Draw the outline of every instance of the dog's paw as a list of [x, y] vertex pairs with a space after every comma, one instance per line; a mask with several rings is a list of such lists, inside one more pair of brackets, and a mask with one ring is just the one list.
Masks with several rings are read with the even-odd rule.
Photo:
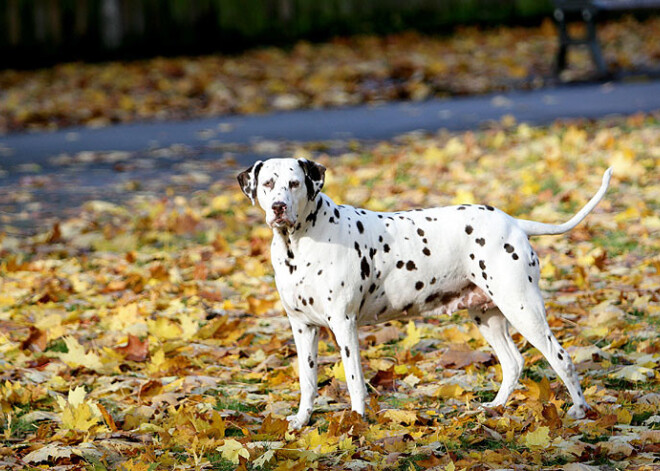
[[307, 424], [309, 420], [309, 416], [301, 416], [297, 415], [291, 415], [287, 417], [289, 424], [289, 428], [293, 430], [299, 430]]
[[588, 405], [584, 404], [575, 404], [570, 407], [567, 413], [570, 418], [575, 419], [581, 419], [585, 417], [590, 409]]

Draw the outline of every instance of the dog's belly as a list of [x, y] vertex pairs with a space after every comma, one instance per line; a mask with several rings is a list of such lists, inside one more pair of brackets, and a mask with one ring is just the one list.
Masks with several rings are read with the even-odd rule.
[[[490, 297], [482, 289], [471, 283], [459, 289], [450, 291], [435, 291], [422, 299], [418, 298], [402, 300], [400, 297], [396, 299], [386, 298], [372, 302], [364, 306], [358, 319], [359, 325], [369, 325], [394, 320], [418, 316], [439, 315], [447, 315], [465, 309], [476, 308], [484, 311], [496, 307]], [[406, 303], [401, 305], [402, 301]]]

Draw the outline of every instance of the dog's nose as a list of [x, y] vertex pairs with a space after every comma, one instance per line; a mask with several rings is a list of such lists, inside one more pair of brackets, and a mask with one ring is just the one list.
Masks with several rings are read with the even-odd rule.
[[282, 214], [286, 209], [286, 204], [282, 202], [276, 202], [272, 204], [272, 208], [275, 213], [278, 214]]

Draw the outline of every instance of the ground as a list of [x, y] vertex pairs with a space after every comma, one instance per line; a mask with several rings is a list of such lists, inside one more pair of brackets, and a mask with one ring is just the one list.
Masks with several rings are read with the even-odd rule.
[[174, 185], [147, 194], [128, 187], [122, 204], [96, 200], [31, 238], [7, 232], [0, 235], [0, 375], [1, 434], [0, 469], [419, 469], [657, 469], [660, 449], [660, 347], [657, 341], [660, 315], [659, 200], [660, 116], [636, 116], [533, 127], [506, 119], [483, 130], [458, 133], [412, 134], [376, 143], [350, 142], [337, 150], [336, 143], [280, 144], [282, 152], [318, 159], [328, 167], [325, 191], [336, 201], [382, 211], [461, 203], [486, 202], [516, 216], [549, 222], [563, 222], [595, 192], [605, 167], [614, 166], [613, 184], [601, 205], [568, 236], [533, 238], [542, 266], [542, 286], [553, 331], [576, 363], [592, 414], [577, 422], [566, 417], [568, 393], [538, 352], [517, 335], [513, 335], [526, 360], [522, 383], [505, 407], [481, 410], [479, 404], [494, 397], [502, 374], [497, 360], [465, 313], [404, 323], [394, 322], [361, 330], [362, 359], [371, 399], [365, 419], [351, 415], [339, 355], [333, 337], [325, 331], [320, 345], [320, 395], [311, 424], [300, 432], [289, 433], [284, 417], [296, 409], [298, 396], [295, 347], [275, 289], [269, 258], [270, 235], [259, 208], [251, 206], [234, 181], [238, 166], [225, 159], [223, 177], [183, 196]]

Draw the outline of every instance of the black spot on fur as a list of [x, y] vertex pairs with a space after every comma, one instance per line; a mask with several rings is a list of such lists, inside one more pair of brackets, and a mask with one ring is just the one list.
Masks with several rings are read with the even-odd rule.
[[424, 283], [420, 281], [417, 281], [415, 285], [415, 289], [417, 290], [421, 290], [424, 286]]
[[400, 260], [396, 263], [396, 267], [400, 269], [404, 266], [405, 263], [403, 261]]
[[310, 297], [308, 302], [309, 302], [310, 305], [313, 305], [314, 303], [314, 298]]
[[369, 256], [372, 260], [377, 252], [377, 250], [375, 248], [370, 248], [369, 251]]
[[518, 260], [519, 258], [519, 256], [515, 253], [513, 253], [512, 256], [513, 260]]
[[384, 244], [383, 248], [384, 252], [389, 253], [390, 249], [389, 245], [388, 244]]
[[470, 259], [474, 260], [475, 258], [474, 254], [469, 254]]
[[375, 283], [372, 283], [369, 288], [369, 293], [373, 293], [375, 291], [376, 287]]
[[478, 238], [474, 241], [478, 244], [483, 247], [485, 244], [485, 239], [483, 238]]
[[533, 280], [531, 276], [528, 276], [528, 279], [531, 284], [533, 281]]
[[477, 325], [481, 325], [482, 321], [481, 321], [480, 317], [475, 317], [475, 321]]
[[504, 249], [505, 249], [507, 253], [512, 253], [514, 251], [514, 247], [507, 243], [505, 244], [504, 245]]
[[459, 210], [464, 210], [467, 208], [464, 206], [460, 206], [456, 209]]
[[440, 296], [440, 294], [438, 293], [434, 293], [430, 295], [425, 299], [426, 304], [427, 303], [432, 303], [436, 301]]
[[563, 360], [563, 357], [561, 353], [558, 353], [558, 358], [559, 360]]
[[408, 271], [412, 271], [417, 269], [416, 265], [413, 260], [409, 260], [406, 264], [406, 268]]
[[470, 225], [468, 225], [465, 227], [465, 231], [468, 235], [472, 233], [473, 231], [473, 227]]
[[485, 208], [490, 211], [494, 211], [494, 208], [492, 206], [486, 205], [485, 204]]
[[431, 285], [435, 284], [437, 280], [435, 279], [437, 278], [433, 277], [430, 282]]
[[362, 258], [362, 253], [359, 246], [358, 242], [355, 242], [354, 245], [355, 250], [357, 251], [359, 259], [361, 256]]
[[431, 255], [431, 252], [430, 251], [426, 246], [422, 251], [424, 255], [429, 256]]
[[306, 218], [306, 221], [312, 223], [312, 226], [315, 226], [317, 219], [318, 213], [322, 207], [323, 201], [320, 197], [317, 206], [314, 211], [309, 214]]
[[363, 257], [361, 261], [361, 276], [363, 280], [367, 278], [369, 276], [370, 272], [370, 267], [366, 257]]
[[347, 358], [350, 357], [350, 350], [346, 345], [345, 347], [345, 353]]
[[487, 276], [486, 272], [482, 272], [482, 277], [485, 279], [483, 280], [487, 280]]
[[417, 230], [417, 234], [421, 237], [423, 237], [425, 233], [421, 228], [418, 228]]
[[364, 231], [364, 227], [361, 221], [358, 220], [356, 224], [359, 232], [361, 235]]
[[337, 208], [334, 209], [334, 214], [337, 219], [341, 218], [340, 217], [340, 214]]
[[479, 263], [479, 267], [483, 270], [487, 269], [486, 268], [485, 262], [482, 260], [480, 260]]
[[311, 356], [309, 358], [308, 356], [308, 361], [309, 367], [313, 369], [315, 365], [315, 364]]

